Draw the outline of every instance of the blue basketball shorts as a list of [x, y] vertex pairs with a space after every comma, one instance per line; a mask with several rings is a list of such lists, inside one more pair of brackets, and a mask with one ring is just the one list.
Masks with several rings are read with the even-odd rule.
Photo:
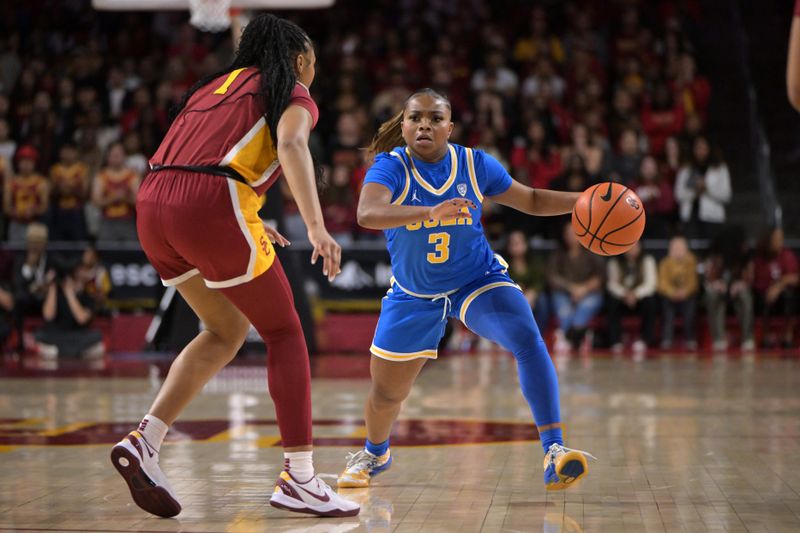
[[440, 295], [434, 298], [406, 292], [395, 281], [382, 300], [381, 311], [370, 352], [377, 357], [393, 361], [406, 361], [419, 358], [437, 359], [438, 345], [444, 335], [447, 317], [453, 317], [465, 322], [466, 312], [473, 300], [485, 292], [500, 287], [513, 287], [520, 291], [519, 286], [504, 272], [487, 273], [487, 275], [447, 295]]

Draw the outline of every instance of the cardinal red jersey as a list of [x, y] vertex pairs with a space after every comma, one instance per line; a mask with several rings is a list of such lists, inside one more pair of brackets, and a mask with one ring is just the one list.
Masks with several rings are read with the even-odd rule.
[[135, 210], [135, 200], [132, 200], [138, 176], [132, 169], [124, 169], [117, 171], [107, 168], [98, 173], [97, 178], [101, 184], [101, 196], [105, 198], [116, 198], [112, 202], [103, 207], [103, 217], [111, 219], [120, 219], [133, 217]]
[[52, 185], [54, 188], [54, 194], [56, 207], [63, 210], [82, 209], [85, 202], [88, 179], [88, 167], [84, 163], [78, 162], [68, 165], [59, 162], [51, 167], [50, 176]]
[[43, 205], [42, 191], [46, 186], [46, 181], [44, 177], [38, 174], [33, 174], [24, 177], [20, 176], [11, 179], [9, 185], [12, 210], [10, 218], [21, 223], [29, 223], [36, 219], [37, 215], [36, 213]]
[[[264, 115], [263, 97], [259, 94], [261, 79], [260, 71], [254, 68], [242, 68], [222, 76], [196, 91], [173, 123], [159, 148], [150, 161], [151, 165], [181, 165], [228, 166], [240, 173], [260, 197], [279, 176], [281, 171], [272, 137]], [[298, 82], [292, 93], [290, 105], [298, 105], [308, 110], [313, 120], [312, 127], [316, 125], [319, 115], [318, 109], [309, 92], [308, 88]]]

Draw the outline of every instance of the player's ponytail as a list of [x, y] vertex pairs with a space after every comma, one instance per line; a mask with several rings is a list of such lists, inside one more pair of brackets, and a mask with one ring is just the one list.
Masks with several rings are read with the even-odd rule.
[[404, 145], [404, 140], [402, 136], [402, 124], [404, 111], [401, 111], [390, 119], [386, 121], [379, 127], [378, 131], [372, 140], [368, 148], [368, 158], [371, 162], [377, 154], [390, 151], [393, 147]]
[[401, 111], [390, 119], [386, 121], [379, 127], [378, 131], [367, 148], [369, 161], [372, 162], [377, 154], [391, 151], [394, 147], [406, 145], [402, 135], [402, 124], [404, 112], [408, 102], [417, 96], [422, 95], [428, 95], [444, 102], [450, 108], [450, 101], [446, 96], [430, 88], [423, 88], [410, 95], [406, 100]]

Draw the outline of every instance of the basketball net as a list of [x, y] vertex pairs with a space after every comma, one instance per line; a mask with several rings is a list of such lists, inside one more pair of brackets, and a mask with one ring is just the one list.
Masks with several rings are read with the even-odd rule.
[[231, 0], [189, 0], [189, 5], [191, 13], [190, 24], [202, 31], [211, 32], [220, 32], [229, 29], [231, 25], [230, 8]]

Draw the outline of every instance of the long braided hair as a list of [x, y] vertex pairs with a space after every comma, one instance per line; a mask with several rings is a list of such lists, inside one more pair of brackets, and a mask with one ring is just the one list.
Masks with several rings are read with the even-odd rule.
[[300, 27], [289, 21], [270, 14], [261, 14], [248, 23], [243, 32], [233, 62], [220, 71], [206, 76], [197, 82], [183, 95], [181, 100], [172, 110], [173, 119], [182, 111], [193, 94], [199, 89], [217, 78], [234, 70], [247, 67], [257, 67], [261, 73], [260, 94], [263, 99], [266, 120], [271, 134], [273, 144], [277, 145], [277, 126], [282, 114], [289, 104], [292, 92], [297, 82], [297, 76], [294, 65], [296, 56], [309, 50], [312, 45], [310, 38]]
[[402, 135], [402, 124], [404, 112], [409, 101], [418, 96], [423, 95], [427, 95], [444, 102], [450, 107], [450, 100], [444, 95], [431, 88], [424, 88], [416, 91], [409, 96], [405, 101], [402, 110], [397, 114], [388, 120], [382, 123], [367, 149], [369, 161], [372, 161], [377, 154], [391, 151], [394, 147], [406, 145]]

